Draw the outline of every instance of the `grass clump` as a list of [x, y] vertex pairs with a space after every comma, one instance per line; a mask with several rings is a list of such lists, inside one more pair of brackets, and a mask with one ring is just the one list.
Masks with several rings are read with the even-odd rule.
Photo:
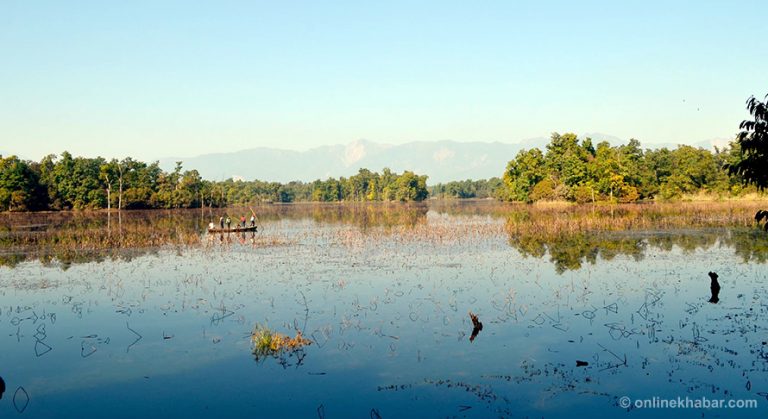
[[269, 357], [273, 357], [277, 358], [286, 353], [292, 353], [302, 349], [306, 346], [311, 344], [310, 340], [303, 337], [300, 331], [297, 331], [296, 335], [292, 338], [272, 330], [268, 327], [257, 324], [254, 328], [251, 338], [253, 345], [253, 354], [259, 359]]

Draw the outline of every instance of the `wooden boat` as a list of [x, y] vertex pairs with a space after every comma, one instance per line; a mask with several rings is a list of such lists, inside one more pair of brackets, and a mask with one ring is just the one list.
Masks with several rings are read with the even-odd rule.
[[257, 232], [257, 226], [250, 226], [244, 227], [238, 226], [231, 228], [209, 228], [208, 231], [210, 233], [230, 233], [251, 232]]

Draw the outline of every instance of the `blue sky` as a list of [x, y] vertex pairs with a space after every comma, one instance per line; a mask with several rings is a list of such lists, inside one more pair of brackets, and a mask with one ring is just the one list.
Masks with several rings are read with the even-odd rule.
[[751, 95], [762, 97], [768, 92], [768, 48], [761, 47], [768, 8], [767, 2], [711, 2], [407, 1], [366, 2], [270, 1], [24, 1], [2, 0], [0, 12], [0, 151], [35, 159], [67, 149], [79, 155], [153, 159], [166, 156], [186, 156], [264, 146], [304, 150], [318, 145], [347, 143], [360, 138], [389, 143], [438, 140], [514, 142], [555, 132], [602, 132], [651, 144], [655, 142], [684, 143], [735, 135], [740, 121], [748, 117], [743, 103]]

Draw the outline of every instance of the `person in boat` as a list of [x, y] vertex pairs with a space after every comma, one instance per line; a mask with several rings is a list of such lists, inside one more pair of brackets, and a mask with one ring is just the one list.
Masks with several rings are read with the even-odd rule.
[[253, 227], [255, 226], [255, 217], [253, 214], [250, 219], [250, 226]]
[[244, 229], [246, 226], [246, 218], [245, 216], [241, 216], [240, 222], [241, 220], [241, 225]]
[[220, 216], [220, 226], [222, 230], [224, 227], [224, 217], [222, 216]]
[[225, 222], [228, 230], [229, 229], [230, 229], [231, 224], [231, 220], [229, 216], [227, 216]]

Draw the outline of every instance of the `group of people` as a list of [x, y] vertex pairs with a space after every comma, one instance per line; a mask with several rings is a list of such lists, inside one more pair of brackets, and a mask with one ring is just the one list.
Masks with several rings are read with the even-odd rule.
[[[227, 215], [225, 216], [221, 216], [219, 222], [221, 229], [225, 229], [225, 224], [227, 229], [231, 229], [232, 219]], [[241, 216], [238, 224], [235, 228], [246, 228], [247, 226], [246, 216]], [[256, 227], [256, 222], [255, 215], [250, 216], [250, 227]], [[213, 223], [209, 223], [209, 228], [213, 228]]]
[[[221, 218], [220, 216], [220, 225], [223, 230], [224, 227], [226, 223], [227, 230], [231, 228], [231, 220], [229, 216], [226, 216], [226, 219], [223, 215]], [[241, 215], [239, 227], [245, 228], [246, 226], [246, 217]], [[250, 218], [250, 226], [253, 227], [256, 225], [255, 217], [253, 214]]]

